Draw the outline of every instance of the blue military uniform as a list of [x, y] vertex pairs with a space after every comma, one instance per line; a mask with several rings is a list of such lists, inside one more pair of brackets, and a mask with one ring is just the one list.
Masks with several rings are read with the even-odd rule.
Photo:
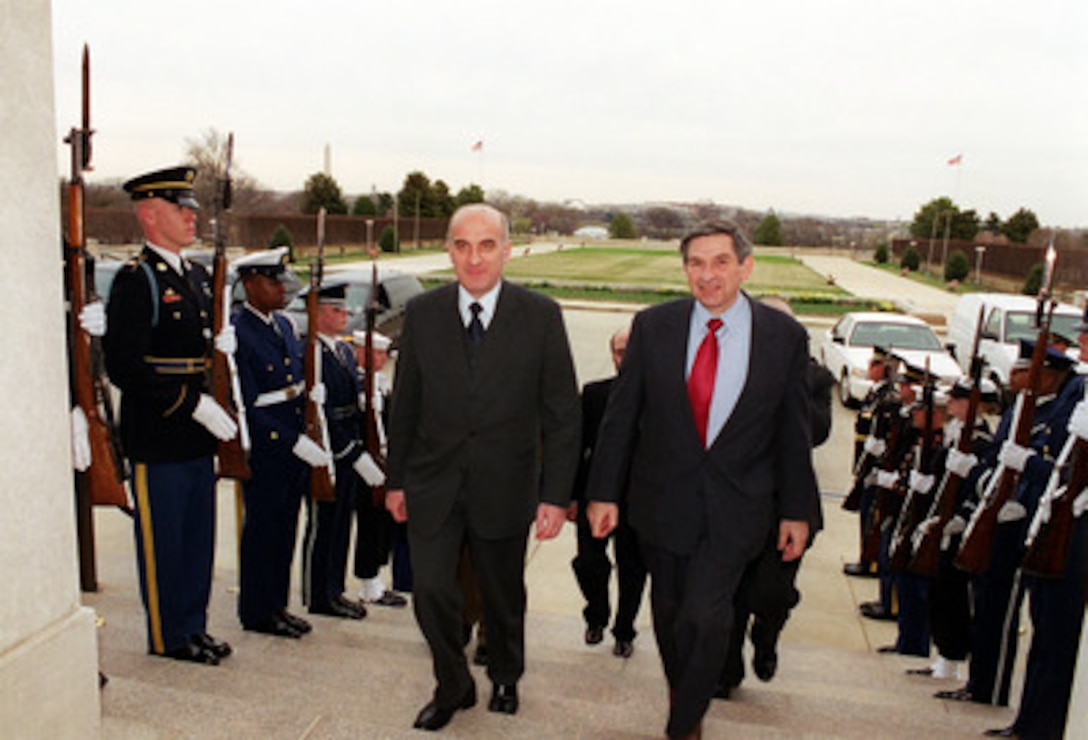
[[[291, 621], [286, 611], [289, 598], [291, 565], [296, 542], [299, 507], [309, 481], [310, 466], [291, 452], [304, 428], [303, 407], [303, 349], [290, 319], [278, 311], [264, 313], [247, 303], [235, 310], [232, 319], [238, 341], [236, 358], [252, 446], [250, 461], [252, 477], [242, 485], [246, 509], [240, 547], [240, 590], [237, 615], [245, 628], [297, 637], [298, 623]], [[282, 262], [287, 253], [285, 248], [234, 263], [240, 274], [251, 270], [277, 277], [284, 273]], [[291, 630], [283, 627], [282, 620], [295, 625]]]
[[[211, 288], [208, 273], [199, 265], [180, 262], [181, 272], [162, 253], [148, 245], [120, 269], [113, 282], [108, 305], [108, 329], [104, 341], [107, 370], [113, 383], [121, 389], [120, 425], [125, 454], [132, 463], [135, 534], [141, 594], [146, 611], [149, 653], [213, 664], [230, 652], [222, 642], [215, 650], [206, 644], [207, 605], [210, 597], [215, 537], [215, 439], [192, 415], [207, 387], [211, 330]], [[190, 168], [177, 168], [143, 175], [124, 184], [133, 199], [158, 198], [195, 210], [191, 186], [195, 171]]]

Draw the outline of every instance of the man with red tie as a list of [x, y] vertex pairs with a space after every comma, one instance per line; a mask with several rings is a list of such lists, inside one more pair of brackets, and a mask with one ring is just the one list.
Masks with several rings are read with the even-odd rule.
[[811, 462], [807, 380], [808, 342], [806, 330], [793, 318], [752, 300], [740, 288], [755, 266], [750, 244], [731, 222], [709, 222], [686, 236], [679, 246], [692, 296], [645, 310], [635, 317], [622, 372], [615, 383], [601, 426], [587, 492], [588, 514], [595, 536], [605, 536], [616, 526], [622, 481], [629, 480], [629, 518], [640, 539], [652, 579], [651, 598], [655, 634], [669, 687], [670, 712], [666, 730], [668, 737], [697, 737], [724, 663], [735, 594], [746, 565], [758, 556], [773, 522], [778, 521], [778, 547], [787, 562], [803, 554], [816, 484]]

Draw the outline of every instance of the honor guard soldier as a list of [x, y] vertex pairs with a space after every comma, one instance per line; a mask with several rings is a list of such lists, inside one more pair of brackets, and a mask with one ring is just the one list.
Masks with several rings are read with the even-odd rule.
[[243, 483], [245, 509], [240, 546], [240, 589], [238, 613], [244, 629], [279, 636], [297, 638], [311, 630], [309, 622], [287, 611], [292, 558], [296, 542], [298, 514], [302, 497], [307, 492], [311, 466], [327, 464], [329, 455], [304, 434], [302, 346], [292, 321], [280, 311], [286, 304], [287, 247], [249, 254], [233, 263], [246, 292], [246, 301], [231, 316], [238, 340], [237, 365], [252, 443], [250, 462], [252, 477]]
[[[147, 615], [149, 652], [184, 661], [214, 665], [232, 652], [230, 646], [209, 636], [206, 631], [215, 541], [215, 453], [218, 440], [231, 440], [239, 430], [231, 417], [208, 392], [209, 357], [213, 347], [211, 323], [211, 284], [206, 270], [183, 259], [180, 250], [194, 242], [198, 204], [193, 195], [194, 168], [180, 167], [147, 173], [125, 183], [146, 241], [140, 253], [128, 261], [116, 275], [109, 298], [107, 330], [104, 340], [108, 373], [121, 392], [120, 422], [123, 445], [131, 462], [136, 548], [142, 597]], [[215, 348], [230, 354], [235, 346], [234, 330], [227, 326], [214, 341]]]
[[360, 477], [377, 474], [379, 483], [384, 480], [373, 458], [367, 453], [362, 439], [363, 417], [360, 405], [361, 386], [353, 350], [340, 337], [345, 333], [348, 316], [345, 283], [327, 283], [319, 290], [317, 324], [307, 330], [317, 332], [321, 347], [321, 380], [327, 392], [324, 405], [332, 454], [335, 461], [335, 500], [315, 502], [309, 498], [304, 564], [303, 601], [308, 605], [310, 613], [359, 620], [366, 616], [365, 605], [344, 597], [344, 590], [352, 520], [360, 490]]

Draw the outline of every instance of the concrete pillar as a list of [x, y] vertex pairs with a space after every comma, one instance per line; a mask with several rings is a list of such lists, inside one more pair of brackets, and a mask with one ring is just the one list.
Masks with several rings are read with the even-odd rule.
[[0, 734], [12, 737], [86, 738], [96, 736], [99, 726], [97, 652], [93, 612], [80, 606], [68, 412], [68, 391], [59, 218], [57, 152], [58, 135], [54, 115], [50, 0], [0, 0], [0, 194], [0, 312], [4, 357], [0, 365], [0, 387], [4, 388], [0, 428], [0, 729]]

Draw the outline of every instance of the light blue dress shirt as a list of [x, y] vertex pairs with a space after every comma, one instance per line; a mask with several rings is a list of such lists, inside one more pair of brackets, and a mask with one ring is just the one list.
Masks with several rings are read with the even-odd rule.
[[685, 378], [689, 377], [699, 347], [708, 331], [707, 322], [713, 318], [720, 318], [723, 323], [716, 332], [719, 353], [716, 377], [707, 426], [707, 447], [709, 448], [728, 420], [746, 383], [750, 359], [752, 310], [748, 299], [744, 293], [740, 293], [733, 305], [722, 314], [715, 317], [699, 302], [695, 300], [690, 323], [687, 350]]

